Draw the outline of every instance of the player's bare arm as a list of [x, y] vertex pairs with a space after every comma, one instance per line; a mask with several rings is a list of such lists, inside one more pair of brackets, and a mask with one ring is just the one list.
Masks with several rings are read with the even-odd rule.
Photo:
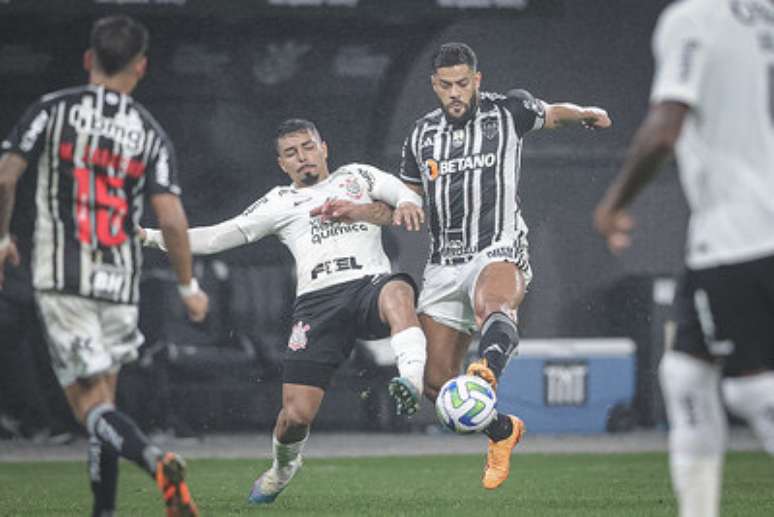
[[175, 270], [180, 288], [181, 297], [186, 307], [188, 314], [192, 321], [201, 321], [205, 318], [208, 307], [208, 299], [206, 294], [198, 288], [198, 284], [193, 277], [187, 219], [180, 200], [175, 194], [156, 194], [151, 197], [151, 204], [159, 222], [159, 226], [174, 270]]
[[386, 225], [391, 223], [393, 210], [390, 206], [383, 202], [377, 201], [371, 203], [357, 204], [345, 199], [332, 199], [325, 200], [323, 205], [310, 210], [310, 216], [315, 217], [320, 217], [323, 222], [334, 221], [348, 224], [356, 222], [365, 222], [377, 225]]
[[335, 221], [349, 224], [355, 222], [364, 222], [384, 226], [388, 225], [403, 226], [409, 231], [418, 231], [424, 221], [424, 212], [422, 208], [410, 202], [405, 202], [394, 208], [386, 203], [379, 201], [363, 204], [357, 204], [347, 200], [337, 199], [332, 199], [327, 201], [322, 205], [309, 211], [312, 217], [320, 217], [323, 222]]
[[611, 126], [612, 122], [607, 112], [603, 109], [591, 106], [587, 107], [580, 106], [570, 103], [545, 104], [545, 122], [544, 127], [549, 128], [557, 128], [573, 124], [581, 124], [589, 128], [607, 128]]
[[6, 260], [15, 266], [19, 266], [20, 258], [15, 243], [12, 239], [9, 232], [15, 197], [16, 182], [27, 167], [27, 161], [18, 154], [9, 152], [0, 157], [0, 289], [2, 288], [4, 279], [4, 267]]
[[689, 108], [684, 104], [676, 102], [664, 102], [653, 106], [635, 136], [624, 163], [621, 172], [595, 210], [594, 223], [597, 231], [607, 239], [609, 248], [616, 254], [631, 245], [629, 233], [633, 227], [633, 220], [623, 209], [656, 174], [667, 159], [671, 157]]

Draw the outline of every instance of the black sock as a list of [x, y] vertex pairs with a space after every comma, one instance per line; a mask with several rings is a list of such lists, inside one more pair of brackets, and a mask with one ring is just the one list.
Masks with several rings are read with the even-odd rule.
[[482, 432], [492, 440], [496, 442], [504, 439], [510, 436], [513, 431], [513, 424], [511, 420], [506, 414], [498, 413], [496, 417]]
[[94, 501], [92, 517], [113, 517], [115, 510], [118, 475], [118, 455], [112, 447], [105, 445], [95, 436], [91, 436], [89, 440], [88, 459], [89, 474]]
[[89, 434], [99, 439], [101, 443], [111, 449], [119, 455], [133, 462], [148, 473], [151, 477], [155, 477], [156, 464], [161, 455], [160, 449], [151, 443], [145, 435], [129, 417], [108, 404], [100, 404], [91, 410], [87, 416], [86, 422]]
[[487, 360], [487, 365], [493, 372], [496, 378], [499, 378], [506, 365], [508, 359], [513, 352], [518, 347], [519, 339], [518, 331], [515, 322], [503, 312], [493, 312], [488, 316], [481, 329], [481, 338], [479, 342], [479, 355]]

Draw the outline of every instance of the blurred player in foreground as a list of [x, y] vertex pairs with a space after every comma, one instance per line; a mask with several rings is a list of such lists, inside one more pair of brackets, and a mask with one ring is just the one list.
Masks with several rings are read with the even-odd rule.
[[37, 176], [36, 213], [32, 267], [36, 300], [49, 342], [54, 370], [77, 419], [86, 427], [90, 438], [88, 462], [94, 501], [93, 516], [114, 515], [119, 455], [133, 462], [154, 478], [166, 501], [168, 515], [198, 515], [184, 479], [184, 463], [175, 453], [164, 453], [149, 441], [130, 418], [114, 407], [118, 371], [122, 365], [135, 359], [143, 338], [137, 327], [141, 246], [133, 231], [142, 214], [142, 195], [147, 193], [169, 246], [171, 261], [180, 284], [180, 293], [192, 320], [204, 319], [209, 301], [192, 276], [187, 220], [178, 196], [176, 161], [170, 140], [152, 116], [129, 95], [146, 72], [148, 31], [132, 18], [120, 16], [99, 19], [92, 28], [91, 46], [84, 55], [84, 65], [90, 76], [88, 85], [47, 94], [29, 108], [1, 146], [4, 153], [0, 159], [0, 288], [4, 262], [18, 263], [17, 249], [8, 232], [17, 180], [29, 165]]
[[727, 423], [720, 392], [730, 410], [748, 421], [770, 454], [774, 454], [774, 4], [763, 0], [686, 0], [674, 3], [662, 14], [652, 39], [656, 65], [649, 112], [633, 140], [621, 172], [596, 210], [594, 223], [616, 253], [629, 246], [633, 219], [623, 210], [676, 150], [681, 181], [691, 209], [686, 262], [674, 303], [676, 331], [660, 365], [660, 378], [670, 424], [670, 462], [673, 485], [682, 517], [716, 517], [719, 513], [723, 460], [727, 437]]
[[[612, 124], [603, 109], [565, 104], [547, 104], [523, 90], [512, 90], [505, 95], [480, 91], [481, 76], [475, 52], [464, 43], [448, 43], [441, 46], [432, 59], [431, 84], [441, 107], [419, 118], [404, 144], [400, 176], [416, 192], [423, 193], [427, 206], [431, 248], [418, 308], [428, 343], [425, 395], [434, 401], [440, 387], [459, 372], [473, 332], [480, 329], [479, 360], [470, 365], [468, 373], [480, 376], [495, 387], [508, 358], [518, 347], [517, 310], [523, 300], [532, 275], [528, 254], [527, 227], [522, 218], [517, 194], [523, 137], [532, 130], [575, 124], [604, 128]], [[524, 423], [516, 417], [500, 414], [483, 432], [490, 438], [482, 484], [487, 490], [499, 487], [509, 476], [511, 451], [523, 435]]]
[[[416, 413], [422, 391], [427, 346], [415, 312], [415, 286], [408, 274], [390, 274], [390, 263], [381, 245], [381, 224], [405, 224], [407, 228], [418, 230], [423, 220], [420, 197], [392, 176], [369, 165], [352, 163], [329, 173], [327, 146], [313, 123], [303, 119], [290, 119], [280, 124], [275, 142], [279, 166], [291, 179], [292, 185], [274, 188], [239, 215], [218, 225], [189, 229], [193, 253], [211, 254], [259, 240], [269, 235], [277, 235], [295, 257], [298, 285], [293, 317], [294, 322], [284, 360], [283, 403], [273, 434], [273, 465], [257, 479], [248, 500], [254, 503], [271, 503], [288, 484], [301, 465], [303, 448], [328, 386], [336, 370], [349, 356], [357, 338], [376, 339], [390, 336], [400, 375], [390, 382], [389, 391], [396, 401], [398, 414]], [[166, 248], [158, 230], [142, 230], [147, 245]], [[371, 202], [380, 200], [391, 206]]]

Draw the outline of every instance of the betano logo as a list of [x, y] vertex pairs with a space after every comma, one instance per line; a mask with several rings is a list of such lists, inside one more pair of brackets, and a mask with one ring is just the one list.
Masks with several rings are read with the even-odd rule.
[[485, 154], [479, 154], [458, 158], [440, 161], [430, 159], [425, 162], [425, 170], [430, 180], [434, 181], [439, 175], [443, 175], [494, 166], [496, 162], [496, 153], [487, 153]]

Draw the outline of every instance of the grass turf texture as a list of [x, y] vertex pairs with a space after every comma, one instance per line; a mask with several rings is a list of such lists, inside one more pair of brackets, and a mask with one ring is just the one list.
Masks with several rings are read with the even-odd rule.
[[[479, 487], [483, 456], [444, 456], [307, 460], [299, 474], [272, 506], [247, 506], [246, 499], [253, 480], [270, 462], [266, 460], [189, 460], [190, 486], [204, 516], [216, 516], [270, 514], [283, 516], [450, 515], [595, 516], [672, 516], [676, 514], [676, 506], [670, 490], [666, 455], [657, 453], [640, 454], [518, 454], [514, 456], [511, 477], [499, 490], [490, 492]], [[90, 514], [91, 495], [87, 480], [85, 462], [31, 462], [27, 463], [0, 463], [0, 516], [82, 516]], [[774, 516], [774, 462], [763, 453], [731, 453], [727, 460], [723, 500], [723, 516]], [[163, 505], [159, 494], [149, 478], [133, 465], [122, 461], [119, 482], [118, 514], [125, 516], [163, 515]]]

